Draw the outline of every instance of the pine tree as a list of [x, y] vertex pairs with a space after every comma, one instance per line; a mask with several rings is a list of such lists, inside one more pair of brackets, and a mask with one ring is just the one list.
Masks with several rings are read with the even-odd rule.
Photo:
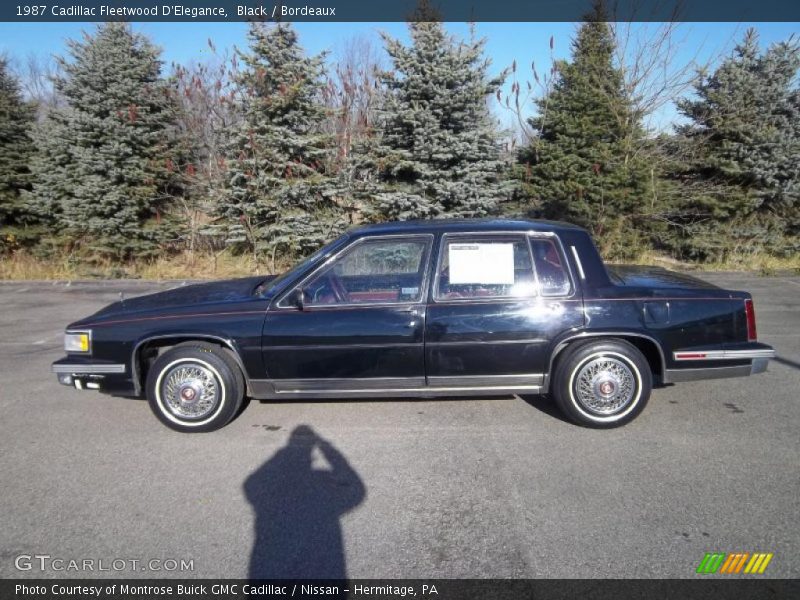
[[529, 121], [537, 135], [531, 145], [521, 151], [519, 159], [524, 168], [529, 191], [540, 208], [539, 212], [548, 218], [569, 221], [588, 228], [600, 242], [604, 253], [612, 255], [625, 255], [635, 250], [636, 233], [647, 219], [645, 210], [649, 176], [644, 162], [635, 150], [642, 147], [644, 134], [630, 98], [625, 94], [621, 70], [614, 64], [614, 41], [601, 4], [597, 4], [594, 12], [580, 27], [572, 46], [572, 59], [557, 62], [555, 66], [557, 78], [550, 93], [538, 101], [539, 114]]
[[59, 59], [63, 74], [55, 78], [55, 86], [66, 102], [65, 107], [51, 111], [39, 137], [40, 152], [33, 165], [36, 177], [34, 188], [36, 206], [42, 217], [52, 219], [54, 226], [72, 245], [90, 250], [93, 254], [121, 259], [152, 254], [157, 250], [158, 227], [144, 226], [153, 217], [158, 218], [169, 197], [170, 176], [169, 169], [174, 113], [172, 109], [170, 89], [160, 75], [159, 51], [143, 36], [135, 33], [124, 23], [106, 23], [99, 26], [93, 36], [85, 33], [82, 41], [68, 40], [70, 60]]
[[0, 229], [1, 242], [15, 246], [24, 231], [19, 227], [30, 223], [31, 219], [21, 195], [23, 190], [30, 190], [31, 180], [29, 164], [35, 148], [29, 134], [34, 124], [34, 107], [23, 101], [18, 82], [9, 69], [8, 62], [4, 57], [0, 57]]
[[331, 190], [333, 186], [325, 171], [332, 154], [332, 139], [321, 130], [325, 112], [320, 99], [324, 56], [307, 57], [299, 44], [296, 32], [290, 25], [281, 23], [273, 26], [254, 24], [249, 29], [250, 51], [239, 53], [245, 67], [235, 79], [241, 90], [243, 119], [233, 134], [228, 153], [228, 183], [218, 211], [228, 222], [228, 242], [248, 245], [256, 258], [264, 252], [270, 256], [273, 269], [277, 252], [299, 255], [307, 254], [339, 233], [346, 223]]
[[409, 24], [412, 43], [409, 47], [384, 35], [387, 51], [394, 65], [394, 72], [382, 74], [382, 82], [387, 88], [383, 104], [378, 114], [375, 133], [356, 152], [354, 172], [361, 174], [360, 196], [367, 197], [366, 218], [373, 220], [400, 220], [446, 216], [457, 217], [478, 217], [497, 213], [502, 202], [510, 197], [513, 186], [506, 176], [506, 166], [501, 159], [496, 125], [487, 108], [487, 97], [495, 93], [502, 82], [502, 77], [491, 79], [487, 75], [489, 61], [483, 58], [485, 40], [457, 41], [446, 33], [442, 24], [436, 21], [418, 21]]
[[691, 191], [680, 205], [679, 221], [684, 228], [676, 243], [681, 252], [697, 258], [720, 257], [737, 245], [768, 248], [775, 253], [797, 251], [800, 247], [795, 240], [800, 222], [800, 92], [792, 86], [800, 65], [800, 44], [782, 43], [773, 46], [763, 53], [759, 50], [757, 33], [751, 28], [729, 58], [722, 62], [715, 72], [699, 81], [695, 89], [696, 99], [684, 99], [677, 104], [679, 109], [691, 122], [678, 128], [680, 148], [686, 159], [673, 176], [684, 181]]

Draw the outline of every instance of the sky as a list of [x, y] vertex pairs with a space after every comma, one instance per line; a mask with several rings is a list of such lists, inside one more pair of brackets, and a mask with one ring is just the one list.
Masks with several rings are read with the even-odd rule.
[[[530, 78], [530, 65], [533, 60], [541, 74], [542, 67], [550, 64], [549, 41], [552, 35], [554, 42], [553, 54], [557, 58], [569, 58], [570, 40], [577, 27], [573, 23], [518, 22], [514, 23], [479, 23], [475, 24], [477, 36], [486, 38], [486, 55], [492, 60], [491, 73], [499, 73], [516, 61], [520, 67], [519, 76], [521, 83]], [[246, 24], [237, 22], [213, 23], [133, 23], [135, 29], [149, 36], [154, 43], [162, 48], [165, 63], [187, 63], [209, 57], [207, 39], [212, 39], [218, 50], [235, 46], [246, 47]], [[762, 46], [786, 40], [792, 35], [800, 36], [800, 23], [682, 23], [676, 37], [679, 44], [675, 63], [705, 62], [711, 58], [729, 54], [736, 40], [740, 39], [748, 27], [753, 26], [758, 30]], [[65, 54], [65, 39], [80, 37], [83, 30], [92, 32], [94, 25], [90, 23], [4, 23], [0, 24], [0, 52], [20, 62], [30, 55], [45, 57]], [[380, 48], [380, 31], [408, 42], [406, 23], [295, 23], [301, 43], [310, 54], [328, 50], [333, 61], [349, 39], [358, 36], [374, 40], [376, 47]], [[674, 106], [668, 105], [658, 110], [647, 124], [655, 130], [666, 130], [678, 118]], [[458, 37], [469, 37], [469, 25], [461, 23], [447, 23], [447, 30]], [[514, 120], [511, 113], [495, 105], [494, 110], [503, 125], [507, 126]], [[635, 24], [646, 37], [656, 24]]]

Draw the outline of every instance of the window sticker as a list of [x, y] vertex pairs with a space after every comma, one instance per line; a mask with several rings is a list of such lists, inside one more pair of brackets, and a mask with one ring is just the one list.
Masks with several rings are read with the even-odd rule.
[[514, 284], [515, 279], [514, 262], [514, 243], [451, 243], [449, 247], [449, 284]]

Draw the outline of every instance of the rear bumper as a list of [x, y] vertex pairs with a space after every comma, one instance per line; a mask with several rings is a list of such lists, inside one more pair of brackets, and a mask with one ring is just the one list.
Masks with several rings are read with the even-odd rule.
[[775, 357], [775, 350], [763, 344], [758, 345], [767, 347], [744, 349], [702, 350], [682, 351], [677, 351], [673, 353], [673, 359], [677, 362], [705, 360], [733, 360], [756, 359], [770, 359]]
[[[664, 383], [668, 383], [747, 376], [767, 371], [769, 360], [775, 357], [775, 349], [765, 344], [753, 342], [744, 347], [739, 347], [731, 349], [694, 349], [675, 351], [672, 356], [673, 360], [676, 364], [686, 364], [686, 368], [667, 369], [664, 373]], [[736, 363], [728, 366], [725, 362]], [[708, 363], [707, 367], [702, 365]]]

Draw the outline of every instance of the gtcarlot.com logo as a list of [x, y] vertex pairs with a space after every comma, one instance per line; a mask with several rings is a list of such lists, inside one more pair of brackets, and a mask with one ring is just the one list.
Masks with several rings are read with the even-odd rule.
[[194, 571], [194, 559], [151, 558], [147, 559], [133, 558], [72, 558], [56, 557], [46, 554], [23, 554], [16, 556], [14, 563], [17, 570], [24, 571], [87, 572], [120, 572], [127, 571], [140, 572], [144, 571], [161, 572], [189, 572]]
[[774, 555], [773, 553], [753, 553], [741, 552], [739, 553], [706, 553], [696, 570], [697, 574], [763, 574], [771, 561]]

